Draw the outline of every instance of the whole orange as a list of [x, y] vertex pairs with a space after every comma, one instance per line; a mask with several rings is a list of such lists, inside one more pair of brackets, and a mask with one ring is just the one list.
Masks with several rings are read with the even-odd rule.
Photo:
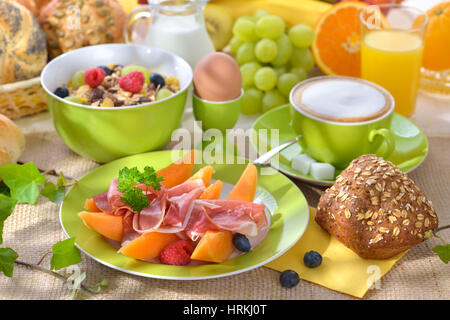
[[450, 1], [445, 1], [447, 2], [440, 3], [427, 11], [429, 21], [426, 32], [423, 62], [423, 66], [428, 69], [437, 71], [442, 70], [450, 69]]

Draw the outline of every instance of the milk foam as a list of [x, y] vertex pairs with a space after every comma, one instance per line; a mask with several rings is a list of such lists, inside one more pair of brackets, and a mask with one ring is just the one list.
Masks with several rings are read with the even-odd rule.
[[360, 82], [345, 80], [323, 80], [312, 84], [306, 88], [303, 92], [301, 100], [303, 105], [319, 114], [330, 117], [337, 118], [351, 118], [368, 117], [381, 111], [386, 106], [386, 99], [383, 94], [373, 87]]

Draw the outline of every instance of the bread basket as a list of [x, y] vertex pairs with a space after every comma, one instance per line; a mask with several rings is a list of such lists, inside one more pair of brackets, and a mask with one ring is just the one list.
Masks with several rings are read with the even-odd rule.
[[25, 116], [37, 114], [47, 109], [46, 94], [40, 83], [40, 77], [36, 77], [31, 79], [7, 84], [0, 85], [0, 113], [5, 115], [11, 119], [15, 120]]

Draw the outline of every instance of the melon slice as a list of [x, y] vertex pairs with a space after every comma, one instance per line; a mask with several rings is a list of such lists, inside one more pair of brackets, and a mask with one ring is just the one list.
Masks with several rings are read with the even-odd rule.
[[196, 154], [196, 150], [192, 150], [185, 154], [181, 159], [158, 171], [157, 175], [164, 177], [164, 181], [161, 182], [165, 187], [169, 189], [186, 181], [192, 174], [194, 167], [194, 162]]
[[199, 179], [203, 180], [205, 187], [208, 187], [210, 183], [210, 181], [214, 172], [214, 168], [211, 166], [205, 166], [198, 171], [192, 176], [187, 180], [195, 180]]
[[236, 184], [228, 196], [226, 200], [237, 200], [253, 202], [255, 196], [257, 185], [257, 169], [255, 165], [251, 163], [249, 163]]
[[208, 230], [203, 236], [195, 248], [190, 259], [211, 262], [220, 263], [228, 259], [234, 249], [232, 242], [232, 238], [233, 236], [231, 231], [225, 230], [216, 231], [214, 230]]
[[200, 196], [199, 198], [201, 199], [210, 200], [215, 200], [220, 198], [220, 196], [223, 185], [222, 181], [218, 180], [217, 181], [207, 187]]
[[179, 239], [174, 233], [168, 233], [151, 232], [143, 234], [134, 240], [127, 243], [120, 248], [118, 252], [126, 256], [137, 259], [150, 259], [158, 257], [160, 253], [165, 247]]
[[86, 199], [84, 206], [84, 209], [91, 212], [101, 212], [101, 211], [97, 206], [94, 200], [92, 199]]
[[103, 212], [93, 212], [83, 211], [78, 213], [84, 224], [90, 229], [110, 239], [118, 241], [122, 241], [123, 229], [123, 220], [122, 216], [118, 216], [110, 214]]

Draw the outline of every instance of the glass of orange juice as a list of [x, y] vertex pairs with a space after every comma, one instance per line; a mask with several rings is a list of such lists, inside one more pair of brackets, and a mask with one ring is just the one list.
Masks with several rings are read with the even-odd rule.
[[389, 91], [395, 99], [395, 111], [410, 118], [414, 113], [419, 85], [425, 34], [428, 21], [426, 13], [416, 8], [398, 4], [371, 5], [361, 12], [361, 78], [377, 83]]

